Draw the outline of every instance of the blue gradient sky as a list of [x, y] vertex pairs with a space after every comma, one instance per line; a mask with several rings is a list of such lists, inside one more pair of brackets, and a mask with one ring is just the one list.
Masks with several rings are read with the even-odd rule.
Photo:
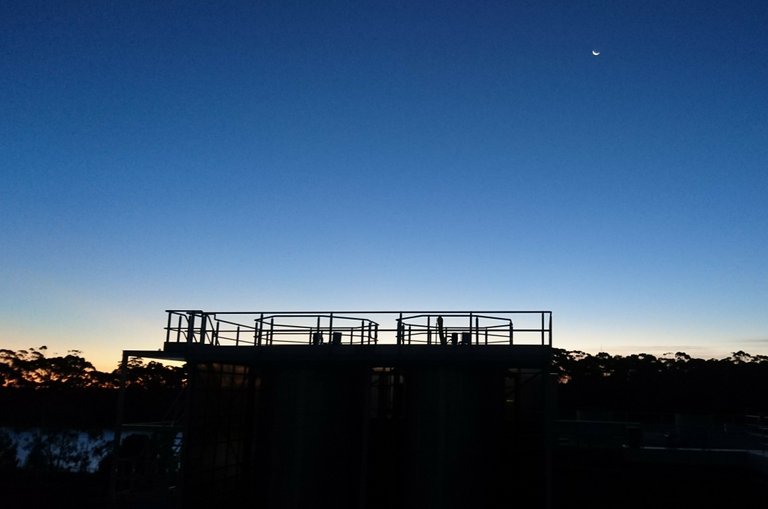
[[224, 310], [297, 309], [548, 309], [554, 311], [555, 346], [613, 353], [683, 351], [708, 358], [735, 351], [768, 352], [768, 3], [698, 1], [506, 2], [236, 2], [194, 7], [180, 2], [3, 2], [0, 6], [0, 344], [7, 349], [47, 345], [52, 353], [78, 348], [101, 369], [112, 369], [124, 349], [160, 348], [166, 308]]

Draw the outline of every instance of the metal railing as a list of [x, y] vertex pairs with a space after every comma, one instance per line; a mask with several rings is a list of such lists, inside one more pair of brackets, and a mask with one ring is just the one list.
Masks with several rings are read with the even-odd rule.
[[[552, 313], [548, 311], [347, 311], [325, 312], [208, 312], [200, 310], [167, 310], [166, 343], [193, 343], [220, 346], [261, 346], [285, 344], [319, 345], [324, 344], [387, 344], [410, 345], [415, 344], [457, 346], [472, 345], [529, 345], [552, 346]], [[381, 326], [380, 322], [392, 324], [388, 327]]]

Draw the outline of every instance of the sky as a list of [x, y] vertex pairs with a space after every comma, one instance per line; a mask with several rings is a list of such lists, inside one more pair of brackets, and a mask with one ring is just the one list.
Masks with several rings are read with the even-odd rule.
[[0, 348], [48, 347], [48, 355], [77, 349], [100, 369], [114, 369], [123, 349], [161, 349], [166, 309], [229, 310], [552, 310], [555, 347], [619, 354], [685, 351], [697, 357], [721, 357], [738, 350], [768, 355], [768, 2], [711, 1], [281, 2], [0, 2]]

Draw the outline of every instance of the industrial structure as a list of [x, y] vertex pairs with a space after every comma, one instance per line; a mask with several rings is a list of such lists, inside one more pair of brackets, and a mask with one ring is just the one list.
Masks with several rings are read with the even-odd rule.
[[[180, 439], [179, 476], [173, 480], [175, 496], [182, 506], [250, 499], [257, 508], [400, 508], [503, 507], [522, 502], [534, 508], [549, 505], [551, 396], [549, 369], [552, 355], [552, 316], [550, 311], [499, 311], [209, 312], [198, 310], [169, 310], [164, 345], [160, 351], [124, 350], [123, 366], [132, 356], [185, 362], [189, 376], [180, 412], [167, 427]], [[137, 426], [120, 422], [116, 443]], [[127, 486], [116, 467], [115, 490]]]

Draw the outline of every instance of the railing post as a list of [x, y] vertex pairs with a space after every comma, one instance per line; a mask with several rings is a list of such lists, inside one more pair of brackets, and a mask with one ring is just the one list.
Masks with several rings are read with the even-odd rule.
[[194, 343], [194, 331], [195, 313], [191, 310], [188, 314], [188, 322], [187, 339], [187, 343]]
[[165, 342], [167, 343], [169, 342], [171, 326], [172, 313], [169, 310], [168, 315], [166, 331], [166, 338]]
[[552, 314], [550, 311], [549, 316], [549, 340], [548, 342], [549, 346], [552, 346]]
[[427, 344], [431, 346], [431, 318], [428, 314], [427, 319]]
[[545, 321], [544, 312], [541, 312], [541, 341], [543, 347], [545, 344]]
[[205, 344], [207, 330], [206, 325], [207, 327], [207, 314], [201, 312], [200, 338], [200, 342], [201, 344]]

